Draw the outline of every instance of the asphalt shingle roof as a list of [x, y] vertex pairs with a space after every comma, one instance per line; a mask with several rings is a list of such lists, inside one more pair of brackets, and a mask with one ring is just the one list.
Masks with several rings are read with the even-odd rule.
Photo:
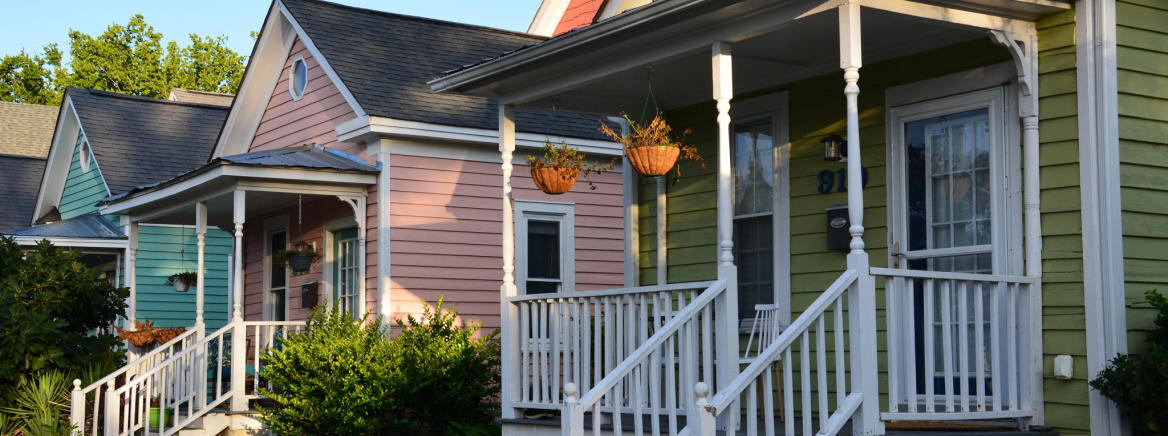
[[17, 229], [29, 226], [33, 219], [33, 213], [46, 163], [46, 158], [14, 155], [0, 155], [0, 232]]
[[22, 103], [0, 102], [0, 154], [24, 155], [29, 156], [47, 156], [51, 143], [59, 110], [59, 107]]
[[171, 88], [170, 100], [174, 101], [198, 103], [208, 104], [220, 106], [230, 106], [235, 96], [232, 94], [226, 94], [184, 89], [182, 88]]
[[211, 155], [227, 114], [228, 107], [174, 101], [77, 88], [68, 88], [67, 92], [73, 103], [102, 175], [113, 194], [126, 192], [135, 187], [159, 182], [192, 170], [207, 162], [207, 156]]
[[[541, 36], [471, 25], [362, 9], [316, 0], [281, 0], [368, 115], [437, 124], [497, 130], [498, 112], [496, 100], [472, 96], [433, 93], [427, 82], [441, 73], [543, 40]], [[559, 128], [552, 128], [551, 111], [521, 108], [516, 110], [516, 129], [524, 132], [606, 140], [598, 130], [600, 116], [560, 113], [557, 117]]]

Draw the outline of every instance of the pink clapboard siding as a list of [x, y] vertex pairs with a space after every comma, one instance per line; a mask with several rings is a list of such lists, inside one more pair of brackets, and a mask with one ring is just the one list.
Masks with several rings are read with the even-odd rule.
[[[456, 303], [463, 320], [478, 319], [488, 329], [499, 328], [499, 288], [502, 283], [501, 235], [502, 223], [502, 171], [499, 164], [449, 159], [394, 155], [391, 162], [392, 311], [395, 317], [419, 313], [423, 302], [434, 302], [444, 294], [446, 303]], [[526, 165], [515, 165], [512, 181], [516, 199], [575, 203], [576, 289], [581, 291], [622, 287], [623, 281], [622, 174], [612, 173], [590, 176], [597, 188], [591, 191], [582, 179], [568, 194], [550, 197], [536, 188]]]
[[[260, 123], [249, 151], [257, 151], [316, 143], [353, 154], [358, 154], [359, 145], [354, 143], [339, 143], [335, 133], [335, 126], [356, 118], [356, 113], [302, 42], [298, 38], [294, 43]], [[303, 56], [307, 67], [308, 82], [303, 97], [294, 101], [289, 88], [289, 79], [293, 62], [299, 56]]]
[[[245, 320], [262, 320], [265, 269], [264, 236], [264, 220], [286, 214], [289, 223], [288, 236], [290, 243], [302, 240], [313, 244], [327, 253], [332, 247], [323, 246], [324, 238], [323, 222], [352, 215], [352, 208], [334, 197], [327, 197], [303, 203], [303, 234], [298, 233], [297, 206], [287, 207], [259, 215], [247, 217], [244, 230], [245, 263], [244, 312]], [[377, 251], [376, 186], [371, 186], [367, 197], [366, 238], [366, 310], [377, 313]], [[314, 266], [308, 274], [290, 277], [288, 296], [288, 320], [293, 321], [305, 320], [312, 310], [302, 308], [300, 283], [322, 280], [322, 268], [329, 266], [322, 261]], [[321, 286], [322, 299], [326, 288]]]

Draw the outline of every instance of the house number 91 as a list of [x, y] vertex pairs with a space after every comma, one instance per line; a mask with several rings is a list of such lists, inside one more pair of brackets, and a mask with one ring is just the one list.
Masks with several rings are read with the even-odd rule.
[[[820, 184], [817, 191], [822, 194], [827, 194], [831, 192], [834, 186], [836, 192], [847, 192], [847, 171], [844, 167], [834, 172], [827, 170], [821, 171], [818, 175], [818, 180]], [[868, 173], [866, 168], [862, 168], [862, 186], [866, 187], [868, 180]], [[837, 177], [839, 182], [837, 188], [836, 181]]]

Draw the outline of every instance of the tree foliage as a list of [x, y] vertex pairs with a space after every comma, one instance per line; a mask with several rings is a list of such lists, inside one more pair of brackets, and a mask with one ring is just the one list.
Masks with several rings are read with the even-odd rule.
[[1119, 404], [1124, 417], [1131, 421], [1133, 432], [1137, 435], [1168, 435], [1168, 361], [1168, 300], [1156, 290], [1146, 291], [1146, 299], [1159, 312], [1154, 321], [1156, 329], [1147, 332], [1145, 339], [1147, 350], [1137, 356], [1120, 354], [1090, 383], [1091, 387], [1100, 391], [1105, 396]]
[[23, 51], [19, 54], [5, 56], [0, 62], [0, 100], [7, 101], [54, 105], [59, 104], [66, 86], [94, 89], [166, 99], [172, 87], [220, 93], [236, 93], [242, 78], [246, 58], [226, 47], [227, 36], [212, 37], [189, 34], [190, 43], [182, 48], [174, 40], [163, 46], [163, 35], [148, 25], [142, 15], [134, 15], [126, 25], [111, 24], [104, 33], [96, 37], [74, 30], [69, 31], [69, 55], [67, 64], [60, 49], [54, 44], [45, 45], [43, 54], [30, 54]]
[[101, 277], [98, 268], [88, 268], [79, 260], [80, 252], [56, 247], [44, 240], [31, 251], [24, 254], [11, 237], [0, 238], [0, 407], [27, 376], [36, 372], [55, 370], [78, 373], [93, 365], [109, 368], [118, 366], [125, 359], [118, 336], [98, 330], [113, 324], [118, 316], [125, 316], [128, 288], [117, 288]]

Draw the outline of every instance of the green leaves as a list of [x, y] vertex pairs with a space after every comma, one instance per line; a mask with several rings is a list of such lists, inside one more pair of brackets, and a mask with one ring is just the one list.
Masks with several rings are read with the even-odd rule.
[[260, 389], [260, 394], [274, 399], [276, 407], [266, 410], [260, 419], [278, 434], [347, 435], [417, 434], [427, 432], [432, 435], [498, 434], [501, 430], [494, 421], [499, 409], [494, 400], [499, 393], [499, 375], [500, 349], [496, 331], [482, 338], [474, 338], [481, 324], [456, 325], [457, 313], [443, 308], [441, 299], [433, 312], [428, 305], [421, 321], [411, 317], [397, 323], [402, 332], [393, 338], [380, 317], [369, 324], [362, 325], [340, 310], [322, 309], [314, 311], [303, 334], [293, 335], [264, 355], [261, 377], [273, 382], [273, 391]]
[[99, 278], [99, 270], [86, 267], [78, 258], [80, 252], [58, 248], [43, 240], [35, 249], [23, 254], [12, 238], [0, 238], [0, 408], [11, 398], [10, 393], [22, 382], [25, 376], [35, 371], [58, 370], [77, 372], [92, 364], [115, 366], [124, 360], [124, 351], [119, 350], [121, 343], [117, 336], [98, 331], [113, 324], [118, 316], [125, 316], [128, 288], [116, 288], [109, 281]]
[[1118, 355], [1107, 368], [1100, 372], [1097, 378], [1089, 383], [1092, 388], [1099, 390], [1102, 394], [1118, 403], [1124, 416], [1132, 422], [1133, 433], [1137, 435], [1168, 435], [1168, 390], [1164, 390], [1168, 383], [1168, 299], [1154, 290], [1145, 292], [1147, 302], [1160, 311], [1154, 322], [1158, 329], [1147, 332], [1145, 341], [1148, 345], [1147, 351], [1137, 356]]
[[96, 37], [76, 31], [69, 31], [70, 59], [67, 66], [62, 65], [62, 54], [55, 44], [45, 45], [43, 55], [20, 54], [5, 56], [0, 62], [0, 100], [51, 105], [59, 104], [66, 86], [87, 88], [166, 99], [172, 87], [220, 93], [236, 93], [242, 79], [246, 58], [226, 47], [227, 37], [201, 37], [196, 34], [189, 34], [190, 44], [183, 47], [172, 41], [163, 48], [162, 36], [146, 23], [143, 15], [134, 15], [126, 25], [111, 24], [104, 33]]

